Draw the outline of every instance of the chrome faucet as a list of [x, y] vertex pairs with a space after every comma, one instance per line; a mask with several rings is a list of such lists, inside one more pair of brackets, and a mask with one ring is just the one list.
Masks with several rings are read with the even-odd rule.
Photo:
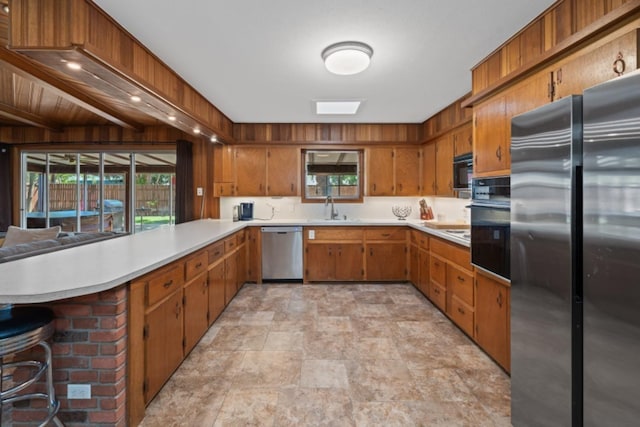
[[328, 195], [325, 202], [325, 206], [328, 206], [329, 203], [331, 203], [331, 208], [330, 219], [333, 220], [338, 219], [339, 214], [338, 213], [334, 206], [334, 201], [331, 195]]

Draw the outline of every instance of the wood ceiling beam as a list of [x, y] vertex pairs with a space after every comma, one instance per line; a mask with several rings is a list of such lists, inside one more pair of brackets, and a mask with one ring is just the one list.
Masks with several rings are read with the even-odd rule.
[[0, 102], [0, 115], [10, 119], [15, 120], [27, 125], [43, 128], [53, 131], [58, 132], [62, 131], [62, 126], [58, 123], [51, 122], [46, 120], [41, 117], [31, 113], [18, 109], [13, 106]]
[[125, 115], [105, 104], [89, 96], [75, 87], [60, 79], [44, 71], [41, 66], [33, 63], [28, 59], [22, 55], [11, 51], [3, 47], [0, 47], [0, 62], [4, 62], [11, 71], [28, 79], [35, 79], [37, 83], [53, 91], [58, 95], [67, 100], [119, 126], [130, 129], [142, 131], [145, 126], [132, 120]]

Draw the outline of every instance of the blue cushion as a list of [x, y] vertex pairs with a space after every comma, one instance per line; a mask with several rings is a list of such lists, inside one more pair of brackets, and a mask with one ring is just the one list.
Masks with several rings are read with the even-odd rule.
[[14, 337], [37, 329], [46, 325], [51, 322], [54, 318], [53, 312], [49, 309], [45, 307], [19, 306], [0, 310], [0, 339]]

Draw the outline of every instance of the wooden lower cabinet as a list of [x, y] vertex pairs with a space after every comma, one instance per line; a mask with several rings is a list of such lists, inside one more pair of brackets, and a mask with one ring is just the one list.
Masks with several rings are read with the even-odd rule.
[[477, 343], [498, 363], [508, 372], [510, 371], [510, 286], [506, 283], [480, 273], [476, 272], [476, 314], [475, 332]]
[[366, 261], [366, 280], [373, 281], [403, 281], [407, 279], [407, 250], [406, 243], [390, 242], [388, 243], [367, 243], [365, 250], [367, 256]]
[[418, 287], [427, 298], [431, 297], [430, 296], [430, 256], [429, 251], [426, 249], [420, 248], [419, 252], [420, 268], [420, 274], [419, 283]]
[[238, 289], [237, 280], [237, 274], [238, 266], [237, 257], [237, 252], [235, 252], [225, 258], [225, 281], [224, 279], [225, 287], [225, 306], [228, 305], [231, 300], [236, 294]]
[[414, 285], [420, 289], [420, 250], [419, 246], [415, 244], [411, 244], [409, 250], [409, 279]]
[[360, 281], [364, 279], [363, 262], [363, 248], [362, 243], [316, 243], [307, 245], [306, 252], [307, 265], [305, 268], [305, 279], [308, 281]]
[[184, 349], [185, 355], [189, 353], [208, 329], [209, 324], [208, 319], [209, 310], [208, 303], [209, 299], [208, 276], [205, 271], [189, 282], [184, 287], [184, 340], [185, 338]]
[[144, 385], [143, 387], [146, 404], [157, 394], [166, 381], [180, 364], [183, 359], [183, 307], [182, 300], [183, 296], [182, 287], [161, 302], [147, 310], [145, 317], [145, 354]]
[[211, 325], [224, 309], [226, 304], [225, 297], [225, 260], [220, 260], [208, 268], [208, 291], [209, 289], [208, 297], [209, 325]]

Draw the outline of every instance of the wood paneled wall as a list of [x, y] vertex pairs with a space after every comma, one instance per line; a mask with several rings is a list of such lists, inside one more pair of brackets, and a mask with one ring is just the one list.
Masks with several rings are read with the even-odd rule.
[[421, 125], [421, 141], [427, 141], [443, 135], [448, 132], [472, 120], [472, 109], [462, 107], [463, 102], [470, 97], [471, 93], [468, 93], [428, 119]]
[[415, 144], [420, 142], [420, 125], [416, 124], [292, 124], [241, 124], [234, 124], [234, 138], [239, 143], [257, 143], [308, 144], [312, 143], [333, 144], [358, 144], [399, 143]]

